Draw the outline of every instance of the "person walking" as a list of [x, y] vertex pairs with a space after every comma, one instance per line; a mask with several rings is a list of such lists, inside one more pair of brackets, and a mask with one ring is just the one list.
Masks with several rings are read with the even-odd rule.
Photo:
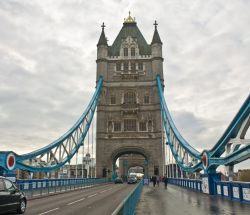
[[158, 188], [159, 186], [160, 179], [158, 174], [156, 177], [156, 181]]
[[164, 180], [165, 189], [167, 189], [168, 181], [167, 175], [165, 175]]
[[156, 183], [156, 179], [157, 180], [155, 175], [153, 176], [152, 177], [153, 186], [155, 187]]

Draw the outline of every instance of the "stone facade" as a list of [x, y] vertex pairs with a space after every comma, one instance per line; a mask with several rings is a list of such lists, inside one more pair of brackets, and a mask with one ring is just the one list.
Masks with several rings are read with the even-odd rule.
[[[145, 173], [152, 175], [158, 172], [159, 176], [163, 174], [163, 151], [161, 124], [161, 116], [160, 103], [157, 90], [156, 79], [158, 73], [163, 78], [163, 69], [162, 46], [158, 33], [156, 24], [153, 39], [151, 45], [148, 44], [140, 32], [134, 19], [129, 16], [125, 21], [121, 30], [114, 42], [112, 46], [108, 46], [103, 26], [101, 35], [97, 47], [97, 80], [101, 75], [103, 78], [103, 85], [99, 103], [97, 109], [97, 126], [96, 159], [96, 170], [97, 177], [110, 177], [115, 168], [115, 162], [120, 156], [128, 154], [141, 154], [145, 159], [144, 165]], [[141, 167], [141, 161], [137, 164]]]

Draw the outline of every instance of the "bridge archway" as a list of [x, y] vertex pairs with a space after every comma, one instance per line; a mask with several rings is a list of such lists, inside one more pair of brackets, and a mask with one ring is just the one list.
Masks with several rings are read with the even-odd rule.
[[113, 178], [117, 174], [116, 167], [116, 163], [119, 158], [121, 159], [119, 167], [119, 175], [125, 178], [128, 176], [128, 171], [131, 167], [140, 166], [142, 167], [146, 176], [148, 175], [148, 162], [151, 158], [151, 157], [150, 153], [146, 150], [142, 148], [136, 147], [122, 147], [116, 150], [111, 154], [112, 168]]

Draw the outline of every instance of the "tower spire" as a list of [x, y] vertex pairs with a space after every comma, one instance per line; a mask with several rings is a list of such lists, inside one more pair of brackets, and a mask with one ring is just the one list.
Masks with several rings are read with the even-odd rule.
[[99, 40], [97, 46], [104, 45], [108, 46], [107, 41], [104, 30], [105, 26], [106, 27], [104, 23], [104, 21], [101, 26], [102, 30]]
[[153, 37], [151, 44], [151, 45], [156, 43], [161, 44], [162, 44], [159, 34], [157, 28], [158, 24], [156, 20], [155, 21], [153, 25], [155, 26], [155, 29]]

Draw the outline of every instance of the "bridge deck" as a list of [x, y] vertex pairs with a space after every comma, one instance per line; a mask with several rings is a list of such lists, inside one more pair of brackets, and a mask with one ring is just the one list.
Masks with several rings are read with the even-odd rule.
[[171, 214], [178, 215], [216, 215], [223, 214], [232, 215], [237, 214], [244, 215], [248, 215], [250, 210], [250, 205], [240, 203], [214, 196], [210, 196], [205, 194], [195, 192], [182, 188], [171, 185], [168, 185], [167, 191], [164, 189], [164, 185], [160, 183], [160, 187], [153, 187], [151, 183], [150, 186], [144, 186], [138, 206], [136, 211], [136, 215], [164, 215], [162, 214], [171, 215]]

